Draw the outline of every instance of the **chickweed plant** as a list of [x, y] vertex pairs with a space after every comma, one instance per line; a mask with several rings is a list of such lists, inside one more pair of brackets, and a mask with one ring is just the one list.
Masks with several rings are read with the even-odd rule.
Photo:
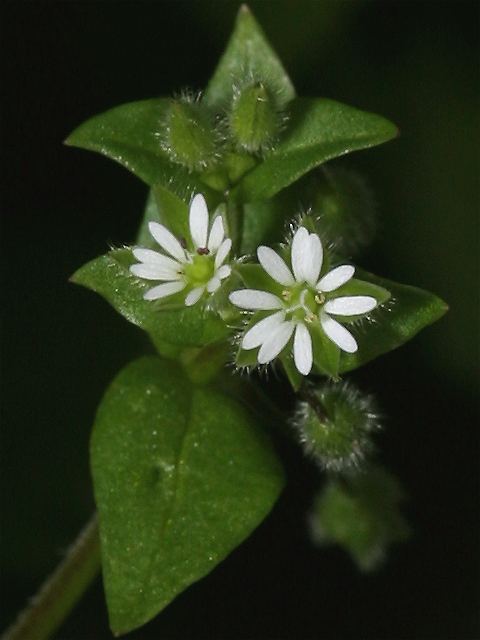
[[[79, 268], [71, 280], [99, 294], [128, 321], [149, 335], [152, 354], [135, 360], [119, 372], [106, 391], [94, 421], [90, 452], [94, 494], [98, 511], [56, 571], [4, 638], [47, 638], [57, 627], [101, 567], [111, 628], [116, 636], [145, 625], [191, 584], [210, 572], [268, 516], [286, 481], [276, 444], [286, 438], [305, 452], [305, 465], [315, 465], [323, 485], [306, 520], [314, 542], [341, 544], [363, 571], [376, 568], [392, 543], [406, 538], [409, 529], [398, 508], [403, 496], [399, 482], [372, 460], [381, 419], [376, 400], [345, 378], [349, 372], [402, 345], [446, 312], [446, 304], [433, 294], [368, 273], [355, 262], [360, 250], [374, 237], [373, 194], [358, 175], [328, 161], [396, 138], [398, 129], [385, 118], [324, 98], [301, 98], [247, 6], [241, 7], [231, 38], [206, 89], [198, 94], [183, 90], [175, 97], [155, 98], [118, 106], [85, 122], [68, 137], [66, 144], [98, 152], [122, 164], [149, 187], [148, 199], [135, 242], [114, 249]], [[271, 389], [272, 377], [289, 391], [291, 411], [284, 413]]]

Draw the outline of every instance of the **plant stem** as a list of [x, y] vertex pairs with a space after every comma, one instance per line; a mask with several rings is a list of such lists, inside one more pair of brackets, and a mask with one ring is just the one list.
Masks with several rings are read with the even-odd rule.
[[0, 640], [44, 640], [50, 637], [61, 624], [96, 576], [100, 568], [100, 549], [97, 517], [95, 513], [79, 534], [77, 538], [67, 551], [65, 557], [54, 571], [46, 580], [28, 605], [19, 615], [16, 621], [5, 631]]

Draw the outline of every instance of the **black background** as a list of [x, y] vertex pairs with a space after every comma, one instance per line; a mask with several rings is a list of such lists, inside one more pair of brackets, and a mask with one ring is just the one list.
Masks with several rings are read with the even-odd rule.
[[[308, 541], [304, 517], [321, 479], [295, 448], [283, 451], [290, 483], [273, 512], [257, 531], [208, 577], [187, 590], [153, 622], [128, 637], [187, 639], [333, 638], [446, 639], [479, 637], [478, 612], [478, 337], [478, 11], [475, 3], [403, 2], [252, 2], [252, 7], [302, 95], [323, 95], [380, 113], [400, 124], [400, 140], [341, 161], [367, 174], [377, 195], [381, 224], [376, 242], [360, 263], [383, 275], [434, 290], [451, 304], [449, 315], [402, 349], [372, 363], [353, 376], [363, 389], [376, 392], [387, 419], [379, 444], [381, 460], [400, 477], [409, 497], [406, 509], [415, 532], [411, 542], [395, 549], [379, 573], [363, 577], [340, 550], [316, 550]], [[2, 626], [6, 625], [58, 559], [94, 507], [88, 471], [88, 433], [104, 387], [123, 364], [147, 348], [144, 338], [95, 296], [66, 282], [75, 268], [114, 245], [133, 239], [147, 190], [120, 167], [98, 156], [62, 146], [61, 142], [74, 127], [92, 115], [120, 103], [205, 85], [231, 30], [238, 2], [81, 2], [9, 3], [2, 7], [2, 345]], [[64, 640], [110, 638], [100, 579], [57, 635]]]

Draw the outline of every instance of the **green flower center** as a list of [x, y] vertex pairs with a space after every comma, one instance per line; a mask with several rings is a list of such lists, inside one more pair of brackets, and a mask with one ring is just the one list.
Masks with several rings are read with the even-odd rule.
[[286, 304], [286, 319], [298, 322], [312, 322], [317, 319], [320, 309], [325, 302], [325, 296], [321, 293], [303, 283], [287, 289], [282, 292], [282, 297]]
[[184, 268], [184, 272], [186, 280], [195, 287], [204, 285], [213, 277], [215, 269], [214, 266], [214, 257], [209, 255], [200, 255], [196, 254], [192, 256], [192, 262], [187, 264]]

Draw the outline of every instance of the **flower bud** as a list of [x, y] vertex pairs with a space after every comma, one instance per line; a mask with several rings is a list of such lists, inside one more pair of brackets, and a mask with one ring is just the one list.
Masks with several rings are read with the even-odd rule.
[[220, 157], [219, 149], [221, 140], [213, 117], [201, 104], [187, 97], [177, 100], [172, 100], [166, 118], [162, 145], [172, 161], [182, 165], [190, 170], [203, 171], [212, 167]]
[[307, 386], [296, 412], [293, 423], [306, 453], [313, 458], [323, 469], [338, 472], [358, 467], [373, 448], [371, 433], [379, 429], [377, 410], [372, 396], [363, 394], [349, 383], [327, 383], [317, 388]]
[[334, 245], [335, 249], [344, 254], [355, 255], [373, 240], [375, 233], [375, 204], [373, 194], [363, 178], [356, 173], [342, 168], [325, 168], [320, 172], [316, 173], [311, 186], [312, 190], [311, 204], [313, 212], [320, 217], [320, 223], [323, 232]]
[[232, 136], [238, 147], [250, 153], [255, 153], [265, 151], [271, 147], [280, 128], [281, 119], [272, 94], [262, 82], [256, 82], [236, 91], [234, 97], [229, 116], [229, 123]]
[[409, 537], [410, 529], [399, 508], [399, 504], [403, 501], [404, 495], [398, 480], [382, 468], [371, 468], [365, 472], [330, 481], [316, 497], [308, 520], [311, 538], [314, 543], [320, 545], [337, 544], [344, 548], [362, 571], [373, 571], [384, 561], [389, 547], [394, 543], [404, 541]]

